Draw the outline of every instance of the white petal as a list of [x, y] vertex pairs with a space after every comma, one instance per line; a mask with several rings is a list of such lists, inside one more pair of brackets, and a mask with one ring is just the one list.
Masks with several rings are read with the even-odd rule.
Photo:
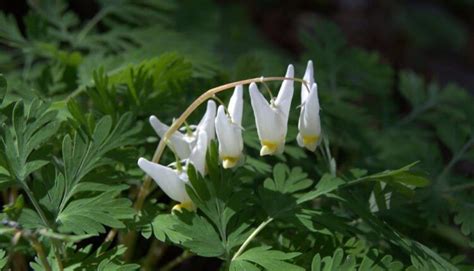
[[[180, 159], [187, 159], [190, 154], [190, 143], [188, 139], [184, 135], [177, 131], [171, 135], [169, 140], [171, 146], [176, 153]], [[157, 134], [163, 139], [164, 134], [168, 131], [169, 127], [163, 123], [155, 116], [150, 116], [149, 121], [151, 125]]]
[[250, 91], [251, 103], [254, 113], [258, 135], [262, 144], [261, 155], [273, 154], [282, 151], [287, 129], [286, 119], [282, 112], [277, 108], [272, 108], [259, 91], [255, 83], [250, 84]]
[[216, 114], [216, 105], [214, 101], [213, 100], [209, 100], [207, 104], [206, 112], [205, 114], [199, 123], [196, 130], [198, 134], [199, 132], [197, 131], [201, 130], [205, 132], [209, 141], [215, 138], [215, 132], [214, 121]]
[[232, 96], [231, 96], [228, 107], [228, 110], [233, 122], [237, 124], [239, 126], [241, 126], [242, 115], [243, 111], [243, 89], [242, 85], [237, 85], [239, 86], [236, 86]]
[[141, 157], [138, 161], [138, 166], [157, 183], [158, 186], [172, 199], [179, 202], [186, 202], [191, 201], [185, 189], [185, 182], [179, 176], [177, 172], [170, 168], [156, 163], [151, 162]]
[[319, 114], [320, 108], [319, 103], [318, 92], [318, 88], [316, 83], [314, 83], [311, 88], [311, 90], [304, 106], [305, 110], [305, 118], [308, 122], [310, 125], [314, 125], [318, 122], [319, 125]]
[[317, 84], [313, 84], [311, 90], [305, 103], [302, 107], [299, 124], [299, 130], [305, 135], [319, 135], [321, 132], [319, 112], [319, 102], [318, 97]]
[[299, 131], [297, 137], [297, 141], [300, 146], [305, 147], [312, 151], [314, 151], [319, 143], [320, 139], [321, 129], [319, 111], [319, 103], [318, 96], [317, 85], [318, 84], [314, 83], [308, 96], [305, 102], [302, 107], [298, 125]]
[[[288, 119], [289, 113], [290, 108], [294, 90], [294, 81], [292, 80], [284, 80], [282, 84], [277, 97], [275, 101], [275, 105], [279, 108], [284, 115], [286, 119]], [[285, 77], [289, 78], [293, 78], [294, 76], [294, 70], [293, 65], [289, 64]]]
[[206, 171], [206, 154], [209, 140], [208, 139], [206, 132], [202, 130], [198, 130], [198, 134], [196, 144], [193, 149], [189, 157], [189, 162], [193, 164], [196, 169], [197, 170], [203, 175], [205, 175]]
[[243, 149], [243, 145], [242, 132], [239, 126], [231, 121], [225, 113], [224, 108], [221, 104], [218, 109], [217, 116], [215, 121], [215, 125], [217, 137], [219, 141], [219, 156], [224, 162], [228, 163], [226, 167], [231, 167], [235, 165], [239, 159], [241, 155]]
[[302, 84], [301, 93], [301, 103], [304, 103], [309, 93], [307, 87], [311, 88], [314, 83], [314, 71], [313, 64], [311, 60], [309, 60], [307, 64], [307, 66], [303, 79], [304, 80], [308, 83], [306, 88], [305, 84]]
[[258, 134], [261, 141], [265, 140], [272, 141], [280, 141], [281, 137], [281, 131], [283, 127], [281, 127], [281, 121], [275, 111], [271, 107], [264, 97], [257, 88], [256, 84], [252, 83], [250, 86], [250, 90], [251, 104], [254, 112], [254, 116], [256, 121], [256, 125]]

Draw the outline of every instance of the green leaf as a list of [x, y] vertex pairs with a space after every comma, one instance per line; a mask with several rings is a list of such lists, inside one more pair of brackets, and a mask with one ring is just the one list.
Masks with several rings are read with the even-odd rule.
[[186, 191], [195, 205], [201, 210], [217, 229], [218, 235], [221, 241], [221, 247], [224, 247], [228, 252], [230, 249], [229, 244], [226, 240], [229, 233], [229, 229], [228, 225], [231, 219], [245, 206], [241, 204], [249, 196], [245, 191], [233, 192], [233, 183], [237, 181], [232, 176], [230, 171], [222, 169], [219, 165], [218, 150], [216, 142], [212, 141], [208, 149], [206, 157], [206, 166], [208, 170], [208, 174], [205, 178], [196, 170], [192, 164], [189, 164], [187, 172], [190, 184], [186, 186]]
[[[403, 270], [404, 267], [402, 263], [398, 261], [395, 261], [391, 255], [378, 255], [374, 251], [370, 251], [375, 254], [374, 256], [370, 255], [366, 255], [363, 259], [358, 269], [360, 271], [381, 271], [385, 270], [398, 271]], [[377, 259], [373, 258], [377, 257]]]
[[[129, 271], [136, 270], [140, 268], [139, 264], [128, 263], [124, 262], [123, 257], [124, 254], [127, 249], [125, 246], [121, 245], [110, 247], [109, 244], [102, 244], [96, 250], [91, 244], [79, 247], [75, 245], [67, 246], [65, 248], [68, 256], [67, 261], [63, 260], [64, 270], [89, 270], [112, 271], [118, 270], [121, 271]], [[51, 251], [48, 256], [48, 260], [53, 270], [60, 270], [54, 257], [54, 253]], [[29, 263], [34, 270], [46, 271], [44, 268], [37, 257], [35, 257], [36, 262]]]
[[408, 172], [401, 172], [392, 176], [391, 180], [394, 182], [402, 184], [409, 185], [417, 187], [425, 187], [429, 185], [430, 181], [426, 178], [422, 176], [416, 175], [412, 173]]
[[316, 186], [316, 189], [313, 191], [311, 191], [298, 198], [297, 203], [300, 204], [314, 199], [331, 192], [346, 184], [347, 183], [343, 180], [337, 177], [333, 176], [329, 174], [324, 174]]
[[298, 198], [297, 203], [300, 204], [331, 192], [339, 188], [367, 181], [379, 181], [388, 183], [393, 182], [397, 184], [410, 185], [421, 187], [428, 185], [429, 181], [425, 178], [408, 172], [418, 162], [416, 162], [395, 170], [386, 170], [382, 172], [361, 177], [357, 179], [347, 182], [337, 177], [332, 176], [328, 174], [325, 174], [318, 183], [315, 190], [309, 192]]
[[7, 81], [5, 77], [0, 72], [0, 104], [2, 104], [4, 98], [7, 92]]
[[403, 250], [406, 254], [410, 256], [413, 264], [418, 270], [457, 270], [454, 266], [435, 252], [417, 241], [412, 240], [404, 236], [386, 223], [381, 221], [368, 210], [366, 204], [362, 204], [360, 200], [346, 193], [345, 197], [338, 198], [345, 206], [349, 208], [363, 220], [372, 230], [376, 235], [377, 239], [383, 238]]
[[303, 170], [299, 167], [292, 168], [290, 172], [289, 168], [285, 164], [279, 163], [273, 169], [273, 179], [267, 179], [264, 183], [264, 187], [274, 191], [278, 191], [284, 193], [292, 193], [303, 190], [311, 186], [313, 182], [307, 178], [308, 175], [302, 171]]
[[8, 258], [5, 251], [4, 250], [0, 250], [0, 269], [3, 269], [6, 265], [8, 261]]
[[189, 222], [176, 224], [174, 227], [176, 231], [185, 236], [186, 238], [182, 243], [182, 245], [198, 255], [205, 257], [219, 257], [225, 254], [225, 248], [221, 240], [219, 235], [211, 223], [209, 223], [207, 219], [201, 216], [194, 214], [191, 218]]
[[345, 254], [342, 248], [337, 248], [334, 252], [332, 256], [328, 256], [321, 258], [321, 254], [316, 254], [312, 260], [311, 271], [319, 271], [342, 270], [350, 270], [367, 271], [372, 270], [381, 271], [385, 270], [398, 271], [403, 270], [403, 264], [398, 261], [394, 261], [392, 255], [380, 255], [379, 251], [372, 248], [369, 252], [362, 255], [357, 255], [357, 258], [362, 258], [360, 261], [352, 255], [345, 255]]
[[79, 191], [78, 185], [84, 178], [88, 174], [98, 167], [108, 164], [112, 164], [113, 160], [108, 159], [104, 156], [109, 152], [120, 147], [137, 143], [135, 136], [141, 128], [139, 125], [134, 125], [134, 120], [131, 114], [125, 114], [117, 121], [116, 125], [113, 125], [112, 118], [107, 115], [98, 121], [93, 133], [91, 139], [84, 139], [76, 133], [72, 139], [68, 134], [64, 138], [62, 146], [62, 154], [64, 162], [64, 167], [63, 172], [65, 184], [64, 198], [62, 198], [59, 209], [60, 213], [72, 196]]
[[369, 199], [369, 203], [371, 211], [373, 212], [377, 212], [380, 210], [386, 210], [390, 208], [390, 205], [391, 193], [387, 193], [384, 189], [386, 187], [386, 183], [380, 182], [375, 182], [374, 187]]
[[117, 198], [117, 191], [109, 191], [92, 198], [83, 198], [75, 200], [69, 203], [61, 213], [57, 217], [56, 222], [60, 225], [58, 229], [62, 232], [72, 232], [76, 234], [96, 234], [105, 232], [104, 225], [115, 228], [124, 228], [125, 224], [120, 220], [128, 219], [132, 219], [135, 213], [130, 200], [123, 198]]
[[239, 271], [243, 270], [248, 271], [258, 271], [262, 270], [250, 262], [244, 261], [233, 261], [229, 269], [231, 271]]
[[410, 103], [414, 107], [418, 107], [427, 101], [427, 96], [425, 92], [425, 85], [422, 78], [412, 72], [402, 72], [400, 79], [400, 90], [402, 94]]
[[351, 174], [356, 178], [360, 178], [366, 175], [368, 171], [365, 169], [354, 168], [350, 170]]
[[83, 240], [95, 236], [91, 234], [77, 235], [70, 235], [53, 232], [52, 230], [47, 229], [43, 229], [38, 231], [38, 234], [49, 238], [68, 242], [78, 242]]
[[20, 216], [18, 220], [19, 224], [24, 228], [29, 229], [34, 229], [47, 227], [48, 226], [44, 224], [42, 220], [39, 216], [38, 213], [28, 208], [24, 208], [22, 211]]
[[1, 141], [10, 177], [20, 182], [23, 186], [25, 178], [33, 172], [39, 169], [49, 162], [39, 159], [30, 161], [33, 152], [38, 149], [53, 136], [54, 136], [59, 127], [59, 123], [56, 119], [56, 111], [48, 111], [49, 105], [38, 100], [33, 100], [30, 104], [24, 105], [21, 101], [16, 103], [13, 110], [11, 126], [6, 126], [2, 127], [3, 136]]
[[304, 209], [300, 209], [294, 217], [290, 217], [289, 222], [294, 223], [299, 226], [303, 226], [306, 230], [312, 232], [316, 232], [327, 235], [334, 236], [334, 234], [339, 232], [352, 235], [358, 233], [358, 229], [349, 225], [350, 221], [346, 218], [335, 215], [332, 211], [318, 210]]
[[244, 167], [253, 172], [255, 171], [261, 174], [266, 174], [271, 172], [271, 166], [267, 164], [260, 160], [247, 156], [245, 159], [245, 163]]
[[262, 246], [253, 248], [247, 250], [231, 262], [230, 270], [247, 270], [245, 269], [238, 269], [244, 267], [251, 267], [249, 270], [258, 270], [251, 266], [250, 263], [256, 264], [264, 268], [264, 270], [279, 271], [302, 271], [306, 269], [289, 262], [291, 260], [301, 254], [297, 252], [286, 253], [281, 251], [276, 250], [272, 250], [269, 246]]
[[468, 203], [460, 203], [455, 207], [456, 213], [454, 220], [456, 224], [461, 226], [461, 230], [464, 235], [470, 235], [474, 236], [474, 217], [473, 215], [474, 211], [474, 207], [472, 204]]
[[22, 195], [19, 195], [13, 203], [6, 205], [3, 208], [3, 212], [7, 215], [8, 219], [9, 219], [13, 221], [17, 221], [20, 216], [24, 207], [24, 199]]
[[328, 256], [321, 259], [321, 256], [318, 254], [316, 254], [312, 261], [311, 270], [314, 271], [318, 271], [323, 270], [321, 271], [340, 270], [354, 270], [356, 266], [356, 262], [354, 257], [348, 257], [350, 256], [344, 258], [344, 254], [343, 249], [339, 248], [334, 251], [334, 253], [332, 256]]
[[20, 47], [24, 45], [25, 41], [25, 40], [18, 26], [14, 17], [15, 16], [4, 14], [4, 12], [0, 13], [0, 25], [2, 25], [2, 28], [0, 30], [0, 40], [2, 43], [7, 41], [10, 46]]
[[171, 214], [161, 214], [156, 216], [152, 223], [153, 231], [154, 236], [159, 240], [164, 242], [168, 240], [176, 244], [180, 244], [187, 239], [186, 235], [176, 230], [176, 226], [180, 223], [184, 223], [179, 220], [178, 216]]

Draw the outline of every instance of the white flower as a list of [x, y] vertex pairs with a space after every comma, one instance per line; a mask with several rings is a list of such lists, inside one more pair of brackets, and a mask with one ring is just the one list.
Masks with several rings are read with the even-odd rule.
[[140, 158], [138, 161], [138, 165], [145, 173], [151, 177], [164, 192], [168, 196], [172, 199], [181, 203], [172, 209], [178, 209], [185, 208], [189, 210], [193, 210], [194, 206], [189, 196], [186, 191], [185, 186], [189, 182], [188, 177], [185, 171], [180, 171], [172, 169], [168, 167], [149, 161], [144, 158]]
[[198, 134], [196, 143], [189, 157], [189, 159], [187, 159], [187, 163], [192, 163], [196, 170], [200, 172], [201, 175], [205, 175], [206, 171], [206, 154], [209, 143], [209, 140], [207, 134], [204, 130], [198, 130]]
[[[289, 112], [294, 91], [293, 86], [293, 80], [284, 80], [281, 87], [277, 98], [269, 103], [267, 101], [258, 89], [255, 83], [250, 84], [250, 92], [251, 102], [255, 117], [258, 135], [262, 146], [260, 153], [261, 156], [274, 154], [283, 152], [284, 148], [287, 131], [287, 127]], [[294, 74], [294, 69], [292, 65], [289, 64], [285, 77], [293, 78]]]
[[235, 166], [240, 159], [242, 153], [243, 147], [242, 131], [241, 126], [243, 106], [243, 87], [239, 84], [235, 89], [228, 106], [228, 110], [229, 116], [225, 114], [224, 106], [219, 106], [215, 122], [215, 128], [219, 144], [219, 156], [222, 162], [224, 168], [231, 168]]
[[197, 126], [195, 135], [197, 136], [198, 135], [198, 131], [205, 131], [207, 136], [207, 140], [208, 144], [211, 140], [215, 139], [215, 126], [214, 121], [216, 114], [216, 105], [214, 101], [213, 100], [209, 100], [207, 104], [206, 112], [205, 114]]
[[[198, 133], [199, 129], [205, 131], [208, 137], [208, 141], [209, 141], [215, 138], [214, 124], [214, 120], [216, 113], [216, 106], [213, 100], [208, 102], [206, 112], [202, 119], [196, 127], [195, 131], [191, 133], [186, 133], [184, 134], [178, 131], [174, 132], [172, 136], [169, 139], [171, 147], [176, 153], [180, 159], [187, 159], [191, 153], [193, 148], [196, 143]], [[162, 138], [166, 132], [170, 127], [163, 123], [156, 117], [152, 115], [149, 120], [150, 124], [154, 129], [157, 134]]]
[[[191, 147], [195, 139], [193, 134], [187, 133], [183, 134], [177, 130], [169, 139], [170, 145], [180, 159], [185, 159], [189, 157]], [[163, 123], [155, 116], [150, 116], [149, 121], [151, 125], [154, 129], [157, 134], [162, 138], [166, 132], [170, 127]]]
[[144, 158], [140, 158], [138, 161], [138, 166], [157, 183], [164, 193], [174, 200], [180, 202], [180, 204], [174, 206], [172, 210], [180, 210], [183, 208], [194, 211], [195, 207], [186, 191], [185, 187], [189, 182], [187, 173], [187, 168], [190, 162], [203, 176], [205, 173], [205, 161], [208, 144], [208, 138], [205, 130], [201, 130], [197, 129], [198, 134], [196, 143], [191, 152], [188, 159], [186, 159], [186, 166], [181, 169], [175, 169], [152, 162], [149, 161]]
[[317, 85], [314, 81], [313, 61], [309, 61], [307, 67], [305, 74], [303, 78], [305, 80], [309, 83], [310, 92], [303, 83], [302, 85], [301, 92], [301, 111], [298, 125], [299, 131], [297, 138], [298, 145], [306, 148], [311, 151], [315, 151], [317, 146], [320, 142], [321, 132], [320, 118], [319, 113], [320, 109], [319, 102]]

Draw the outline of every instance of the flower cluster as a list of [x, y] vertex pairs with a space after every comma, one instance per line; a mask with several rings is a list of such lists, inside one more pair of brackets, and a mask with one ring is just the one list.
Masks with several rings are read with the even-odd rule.
[[[215, 101], [208, 101], [206, 112], [198, 125], [188, 125], [183, 132], [177, 131], [172, 134], [167, 143], [179, 159], [179, 161], [168, 166], [161, 165], [142, 158], [138, 160], [139, 167], [150, 176], [171, 199], [180, 202], [175, 208], [193, 209], [193, 204], [184, 187], [189, 181], [185, 170], [190, 162], [202, 175], [206, 175], [205, 159], [207, 148], [210, 142], [216, 135], [219, 143], [219, 156], [224, 168], [233, 168], [241, 161], [243, 149], [242, 126], [241, 126], [243, 110], [243, 85], [237, 85], [227, 107], [221, 105], [216, 109]], [[288, 118], [294, 91], [294, 66], [289, 65], [277, 97], [273, 98], [268, 102], [259, 90], [255, 83], [251, 83], [249, 87], [251, 104], [253, 109], [258, 135], [261, 145], [260, 156], [283, 153], [287, 131]], [[303, 79], [301, 90], [301, 96], [300, 115], [298, 125], [299, 132], [297, 136], [298, 145], [314, 152], [320, 140], [321, 131], [317, 85], [314, 80], [313, 62], [309, 60]], [[158, 135], [163, 138], [169, 127], [154, 116], [150, 116], [150, 123]]]

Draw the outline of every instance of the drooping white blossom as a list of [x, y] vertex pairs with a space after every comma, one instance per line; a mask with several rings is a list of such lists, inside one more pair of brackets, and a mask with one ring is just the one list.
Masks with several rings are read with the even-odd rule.
[[187, 164], [191, 162], [196, 169], [196, 170], [200, 172], [201, 176], [206, 174], [206, 155], [209, 142], [207, 134], [204, 130], [198, 130], [198, 134], [195, 146], [194, 146], [188, 159], [187, 160]]
[[301, 94], [301, 104], [300, 115], [298, 125], [299, 132], [297, 136], [297, 141], [299, 146], [304, 147], [311, 151], [315, 151], [320, 141], [321, 135], [321, 128], [319, 111], [320, 110], [317, 85], [314, 81], [314, 70], [312, 61], [309, 61], [303, 79], [308, 82], [309, 92], [306, 85], [302, 83]]
[[222, 161], [223, 168], [233, 168], [238, 162], [242, 154], [243, 148], [242, 130], [241, 125], [243, 109], [243, 87], [239, 84], [235, 89], [228, 106], [228, 115], [225, 111], [224, 106], [219, 106], [215, 122], [215, 127], [217, 136], [219, 143], [219, 156]]
[[[198, 131], [201, 130], [205, 131], [207, 135], [209, 141], [215, 138], [214, 124], [214, 120], [216, 113], [216, 105], [214, 101], [210, 100], [207, 104], [206, 112], [194, 131], [190, 132], [182, 133], [178, 131], [174, 132], [169, 139], [169, 146], [173, 149], [180, 159], [187, 159], [191, 153], [192, 149], [193, 149], [197, 139]], [[169, 128], [169, 126], [163, 123], [155, 116], [151, 116], [149, 120], [151, 125], [159, 136], [162, 138]]]
[[181, 171], [162, 165], [149, 161], [143, 157], [138, 160], [138, 166], [148, 175], [155, 181], [160, 188], [167, 196], [176, 201], [180, 203], [180, 205], [176, 207], [178, 209], [182, 207], [188, 209], [192, 209], [193, 204], [186, 191], [185, 186], [189, 181], [187, 175], [185, 171]]
[[[282, 85], [279, 91], [277, 98], [269, 103], [259, 91], [256, 84], [252, 83], [250, 86], [250, 92], [251, 102], [255, 117], [258, 135], [262, 146], [260, 153], [261, 156], [266, 155], [270, 155], [283, 152], [284, 148], [287, 131], [287, 126], [290, 108], [294, 90], [293, 85], [293, 80], [288, 79], [283, 81]], [[294, 78], [294, 69], [292, 65], [289, 64], [285, 77], [290, 78]]]

